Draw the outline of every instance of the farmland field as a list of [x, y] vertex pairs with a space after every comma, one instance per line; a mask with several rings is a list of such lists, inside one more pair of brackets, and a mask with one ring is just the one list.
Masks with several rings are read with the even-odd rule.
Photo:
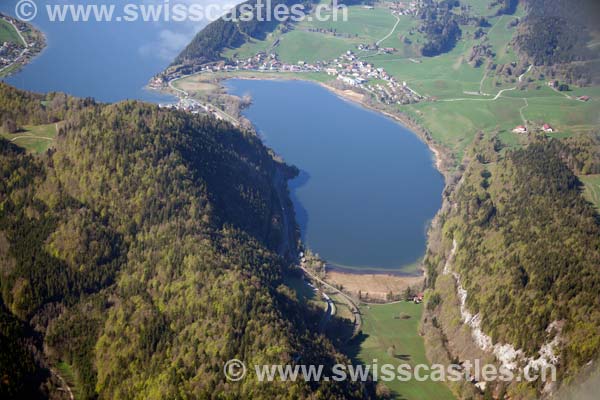
[[[363, 340], [358, 348], [349, 349], [351, 354], [356, 354], [356, 359], [367, 365], [373, 364], [373, 360], [377, 360], [378, 365], [387, 364], [399, 365], [408, 364], [413, 367], [418, 364], [430, 365], [425, 355], [425, 348], [423, 339], [418, 333], [419, 322], [423, 311], [423, 306], [414, 304], [410, 302], [401, 302], [396, 304], [361, 306], [361, 312], [363, 316]], [[427, 381], [421, 382], [414, 379], [407, 382], [395, 381], [384, 383], [393, 391], [397, 398], [412, 400], [417, 399], [434, 399], [438, 400], [453, 399], [452, 393], [443, 383]]]
[[591, 202], [596, 206], [596, 208], [600, 210], [600, 175], [591, 175], [587, 176], [583, 176], [579, 178], [584, 183], [585, 187], [584, 196]]
[[57, 133], [55, 124], [47, 124], [49, 125], [29, 126], [24, 127], [23, 131], [13, 134], [1, 133], [0, 136], [1, 136], [15, 144], [31, 152], [37, 153], [41, 153], [47, 150], [52, 144]]
[[12, 42], [17, 44], [22, 45], [23, 43], [15, 29], [12, 25], [3, 19], [0, 19], [0, 43], [7, 42]]

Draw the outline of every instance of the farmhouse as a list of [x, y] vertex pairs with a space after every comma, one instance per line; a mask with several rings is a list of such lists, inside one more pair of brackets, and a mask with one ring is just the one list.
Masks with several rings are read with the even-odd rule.
[[546, 133], [553, 133], [554, 131], [554, 129], [548, 124], [544, 124], [542, 130]]
[[423, 301], [424, 295], [423, 293], [418, 293], [413, 299], [413, 300], [415, 304], [419, 304]]
[[520, 125], [513, 129], [513, 133], [527, 133], [528, 131], [526, 127], [522, 125]]

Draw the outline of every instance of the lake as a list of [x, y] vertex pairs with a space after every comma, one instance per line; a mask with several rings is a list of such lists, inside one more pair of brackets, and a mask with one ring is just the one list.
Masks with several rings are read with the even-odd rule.
[[[45, 50], [19, 73], [4, 79], [7, 83], [23, 89], [39, 92], [61, 91], [80, 97], [90, 96], [104, 102], [111, 102], [128, 99], [136, 99], [154, 102], [170, 101], [174, 98], [144, 89], [150, 78], [165, 68], [178, 53], [205, 24], [185, 22], [100, 22], [50, 22], [44, 7], [45, 3], [52, 4], [87, 4], [85, 0], [56, 1], [50, 2], [37, 0], [38, 11], [37, 16], [31, 23], [46, 35], [47, 45]], [[1, 0], [0, 11], [14, 16], [17, 0]], [[110, 4], [123, 5], [125, 1], [111, 0], [97, 0], [93, 4]]]
[[227, 84], [230, 93], [240, 96], [249, 94], [254, 102], [245, 112], [245, 116], [252, 121], [263, 140], [289, 163], [295, 165], [302, 171], [299, 177], [289, 182], [292, 196], [304, 243], [334, 266], [358, 269], [380, 269], [415, 272], [416, 263], [423, 257], [426, 246], [426, 232], [432, 219], [441, 206], [441, 195], [444, 185], [443, 176], [435, 169], [431, 151], [413, 132], [388, 118], [342, 99], [317, 84], [298, 81], [275, 81], [229, 80]]

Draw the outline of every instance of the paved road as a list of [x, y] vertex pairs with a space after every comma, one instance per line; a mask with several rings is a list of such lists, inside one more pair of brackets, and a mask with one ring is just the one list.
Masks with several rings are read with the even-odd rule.
[[310, 272], [308, 269], [301, 265], [300, 268], [312, 279], [342, 297], [351, 310], [355, 317], [354, 326], [354, 330], [351, 339], [359, 334], [362, 326], [362, 320], [360, 312], [358, 307], [351, 298], [341, 291], [333, 286], [322, 280], [318, 277]]
[[397, 16], [395, 16], [397, 20], [394, 26], [390, 32], [383, 38], [376, 42], [376, 46], [378, 46], [384, 41], [388, 39], [395, 31], [400, 22], [400, 18]]

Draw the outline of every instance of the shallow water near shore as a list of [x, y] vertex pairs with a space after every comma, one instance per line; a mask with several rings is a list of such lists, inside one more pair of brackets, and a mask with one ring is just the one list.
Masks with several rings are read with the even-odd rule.
[[344, 100], [316, 84], [299, 81], [267, 81], [232, 79], [225, 83], [230, 93], [240, 96], [250, 94], [254, 103], [243, 113], [253, 123], [267, 145], [284, 158], [287, 163], [297, 166], [301, 171], [301, 175], [289, 183], [297, 219], [300, 226], [304, 243], [330, 263], [346, 270], [364, 271], [381, 269], [413, 274], [426, 249], [426, 232], [430, 222], [441, 205], [441, 195], [444, 185], [442, 176], [435, 168], [431, 151], [413, 132], [384, 116]]

